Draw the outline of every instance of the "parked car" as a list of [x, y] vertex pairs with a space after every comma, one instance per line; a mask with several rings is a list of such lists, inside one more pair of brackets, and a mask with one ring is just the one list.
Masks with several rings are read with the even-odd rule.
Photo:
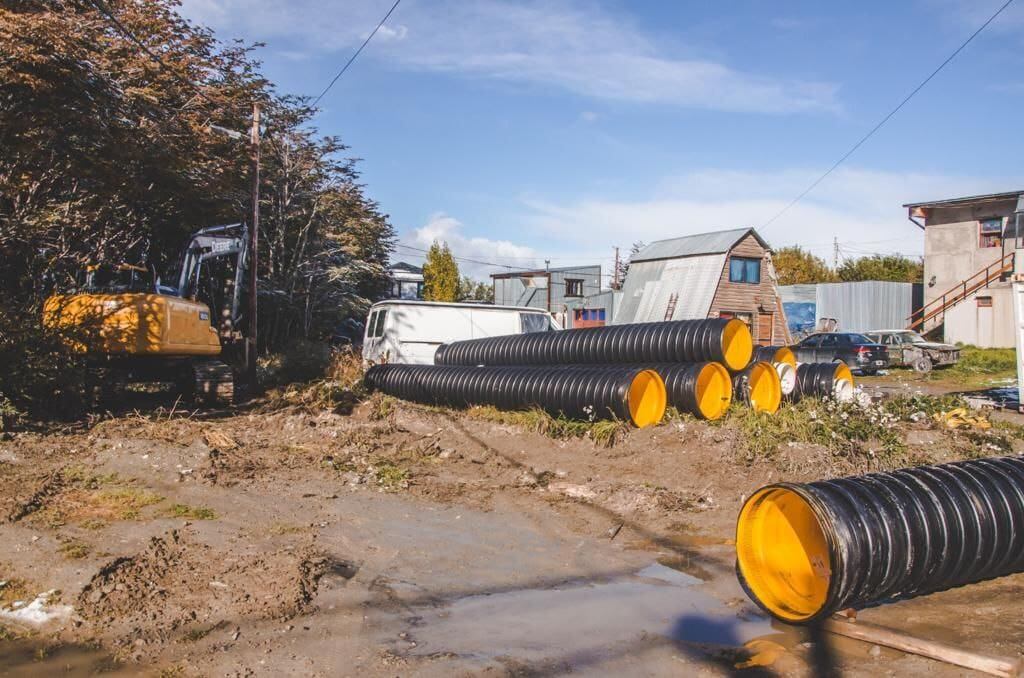
[[361, 356], [366, 363], [432, 364], [436, 350], [443, 343], [493, 336], [557, 330], [562, 329], [545, 310], [533, 308], [481, 304], [389, 300], [375, 303], [369, 311]]
[[865, 334], [872, 340], [886, 347], [890, 357], [890, 363], [894, 366], [906, 366], [920, 372], [928, 372], [934, 367], [951, 366], [959, 361], [960, 349], [952, 344], [931, 342], [915, 331], [907, 330], [875, 330]]
[[863, 334], [855, 333], [828, 332], [812, 334], [792, 347], [798, 362], [826, 362], [843, 361], [852, 369], [858, 370], [863, 374], [871, 375], [890, 364], [886, 347], [873, 341]]

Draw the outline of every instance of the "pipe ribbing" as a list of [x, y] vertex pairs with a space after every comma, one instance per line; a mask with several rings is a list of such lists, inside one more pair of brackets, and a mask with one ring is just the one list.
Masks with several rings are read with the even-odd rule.
[[674, 407], [681, 412], [686, 412], [703, 419], [715, 420], [723, 416], [729, 406], [732, 396], [732, 385], [729, 373], [721, 364], [713, 362], [683, 363], [654, 364], [647, 367], [656, 371], [664, 381], [667, 393], [668, 404]]
[[794, 352], [788, 346], [756, 346], [753, 351], [752, 362], [786, 363], [790, 365], [795, 369], [798, 366]]
[[848, 402], [854, 398], [854, 378], [848, 366], [840, 360], [832, 363], [803, 363], [798, 365], [797, 372], [796, 387], [791, 395], [792, 400], [798, 400], [805, 397], [829, 397], [841, 402]]
[[501, 336], [455, 342], [439, 346], [433, 362], [438, 365], [548, 365], [589, 364], [722, 362], [729, 370], [743, 369], [749, 364], [752, 350], [752, 338], [746, 324], [736, 319], [706, 319], [620, 325]]
[[657, 372], [640, 367], [618, 366], [556, 366], [528, 367], [518, 366], [484, 367], [387, 364], [369, 367], [363, 379], [369, 387], [400, 398], [422, 403], [460, 407], [476, 405], [492, 405], [501, 409], [541, 408], [552, 415], [584, 420], [618, 418], [642, 428], [660, 422], [666, 407], [666, 392], [664, 383]]
[[1004, 457], [906, 469], [804, 484], [781, 483], [760, 488], [744, 504], [737, 522], [737, 570], [741, 583], [752, 599], [773, 616], [790, 623], [807, 623], [849, 607], [860, 607], [894, 598], [920, 595], [1004, 575], [1024, 571], [1024, 458]]
[[767, 362], [755, 362], [743, 370], [733, 375], [733, 391], [734, 397], [752, 407], [755, 411], [773, 414], [778, 410], [783, 396], [780, 376], [774, 365]]

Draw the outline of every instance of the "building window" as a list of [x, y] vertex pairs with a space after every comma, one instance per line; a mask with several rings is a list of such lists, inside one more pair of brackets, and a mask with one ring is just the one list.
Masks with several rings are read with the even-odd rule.
[[756, 258], [738, 257], [733, 257], [730, 259], [729, 274], [729, 281], [737, 283], [760, 284], [760, 278], [761, 260]]
[[721, 311], [719, 313], [719, 318], [728, 319], [736, 318], [744, 322], [748, 327], [752, 327], [753, 319], [753, 313], [743, 312]]
[[565, 297], [583, 297], [583, 279], [567, 279], [565, 281]]
[[1001, 239], [1003, 222], [1002, 218], [992, 218], [979, 221], [979, 248], [999, 247], [1001, 243]]
[[992, 308], [992, 296], [976, 296], [977, 308]]

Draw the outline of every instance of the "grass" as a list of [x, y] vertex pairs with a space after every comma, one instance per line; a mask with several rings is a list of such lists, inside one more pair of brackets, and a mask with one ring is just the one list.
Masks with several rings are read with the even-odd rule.
[[600, 446], [611, 447], [631, 428], [627, 423], [619, 420], [606, 420], [584, 421], [568, 419], [564, 417], [553, 417], [545, 411], [538, 409], [515, 411], [503, 411], [491, 406], [476, 406], [468, 409], [467, 414], [472, 418], [508, 425], [539, 433], [554, 439], [589, 438]]
[[92, 527], [113, 521], [138, 520], [142, 508], [161, 502], [164, 498], [144, 489], [128, 486], [121, 486], [112, 488], [94, 489], [73, 488], [62, 493], [42, 511], [40, 516], [50, 527], [58, 527], [69, 523], [86, 524]]
[[990, 348], [980, 348], [969, 345], [961, 346], [960, 360], [953, 366], [934, 370], [928, 374], [928, 380], [946, 380], [960, 384], [981, 384], [1002, 379], [1016, 379], [1016, 349]]
[[407, 470], [400, 467], [391, 461], [385, 460], [380, 460], [373, 467], [373, 473], [378, 485], [388, 490], [403, 489], [408, 488], [410, 474]]
[[184, 504], [174, 504], [165, 511], [169, 517], [199, 520], [212, 520], [216, 519], [216, 514], [212, 509], [205, 507], [194, 507]]
[[88, 556], [91, 551], [91, 547], [87, 544], [83, 542], [72, 539], [61, 544], [59, 551], [65, 558], [73, 560], [82, 559]]
[[3, 584], [0, 588], [0, 608], [9, 608], [16, 601], [28, 601], [33, 597], [29, 589], [27, 582], [21, 579], [15, 578], [6, 579], [0, 578]]

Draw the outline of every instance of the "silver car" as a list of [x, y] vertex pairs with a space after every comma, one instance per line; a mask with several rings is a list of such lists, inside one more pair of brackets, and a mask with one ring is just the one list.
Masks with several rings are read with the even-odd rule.
[[929, 341], [915, 331], [901, 329], [899, 330], [878, 330], [865, 333], [870, 339], [887, 347], [891, 366], [900, 366], [911, 367], [918, 372], [928, 372], [934, 367], [950, 366], [959, 361], [960, 349], [954, 345]]

